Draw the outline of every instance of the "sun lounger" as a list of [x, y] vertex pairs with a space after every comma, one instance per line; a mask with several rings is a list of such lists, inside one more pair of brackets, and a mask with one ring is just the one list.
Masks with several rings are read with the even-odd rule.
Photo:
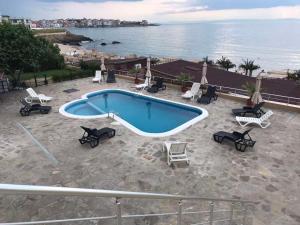
[[156, 84], [152, 85], [151, 87], [146, 90], [151, 93], [156, 93], [160, 90], [164, 90], [166, 89], [166, 85], [163, 84], [163, 78], [159, 78], [156, 80]]
[[244, 152], [247, 148], [248, 147], [252, 147], [254, 146], [256, 142], [252, 140], [252, 139], [249, 134], [249, 132], [252, 130], [250, 129], [249, 129], [242, 133], [238, 132], [235, 131], [231, 133], [222, 131], [220, 131], [214, 134], [213, 137], [216, 142], [221, 143], [225, 140], [230, 140], [228, 141], [234, 142], [236, 150]]
[[79, 142], [82, 144], [89, 143], [92, 149], [93, 148], [97, 146], [98, 146], [100, 140], [106, 139], [107, 138], [111, 138], [115, 136], [115, 130], [111, 128], [106, 127], [98, 130], [96, 129], [92, 129], [81, 126], [81, 127], [84, 131], [84, 133], [81, 139], [79, 139]]
[[101, 83], [102, 81], [102, 77], [101, 70], [96, 70], [95, 72], [95, 76], [92, 81], [95, 82]]
[[264, 102], [260, 102], [262, 103], [256, 104], [253, 108], [251, 107], [246, 107], [248, 106], [241, 108], [243, 109], [232, 109], [232, 113], [236, 116], [241, 116], [243, 117], [247, 115], [248, 114], [256, 116], [258, 118], [265, 113], [261, 108], [264, 104]]
[[42, 106], [39, 104], [34, 104], [32, 105], [25, 101], [25, 99], [22, 99], [20, 102], [24, 105], [20, 110], [20, 114], [23, 116], [29, 116], [31, 112], [37, 111], [41, 113], [42, 114], [48, 114], [51, 109], [51, 106]]
[[189, 99], [194, 99], [194, 97], [198, 94], [201, 84], [199, 83], [193, 83], [193, 86], [192, 84], [191, 90], [186, 91], [185, 94], [182, 95], [182, 98]]
[[26, 90], [29, 95], [29, 96], [25, 98], [26, 102], [31, 103], [34, 101], [38, 101], [42, 104], [43, 104], [48, 101], [50, 101], [54, 98], [52, 97], [46, 96], [43, 94], [38, 94], [31, 88], [30, 88], [26, 89]]
[[259, 118], [247, 117], [236, 117], [237, 122], [243, 127], [244, 127], [250, 124], [256, 124], [260, 126], [262, 128], [266, 128], [271, 124], [268, 120], [273, 114], [274, 113], [270, 110], [267, 112]]
[[163, 146], [163, 151], [166, 151], [167, 153], [167, 163], [169, 166], [174, 162], [179, 162], [183, 161], [187, 163], [188, 165], [190, 162], [190, 160], [188, 158], [186, 149], [187, 145], [187, 143], [185, 142], [165, 142]]
[[149, 86], [150, 84], [150, 80], [149, 79], [151, 78], [147, 77], [146, 76], [145, 82], [143, 84], [139, 84], [134, 87], [139, 90], [143, 90]]
[[206, 93], [204, 94], [199, 98], [197, 100], [198, 103], [207, 104], [211, 103], [211, 100], [217, 100], [218, 96], [216, 93], [216, 86], [212, 87], [213, 86], [208, 86]]

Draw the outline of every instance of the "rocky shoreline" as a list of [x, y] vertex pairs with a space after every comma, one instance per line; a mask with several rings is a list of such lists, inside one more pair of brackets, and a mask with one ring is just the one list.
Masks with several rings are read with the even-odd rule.
[[49, 34], [42, 37], [53, 43], [57, 43], [65, 45], [68, 45], [81, 46], [81, 42], [91, 42], [93, 41], [91, 38], [80, 35], [73, 34], [69, 32], [62, 32], [64, 33], [59, 34], [61, 33]]

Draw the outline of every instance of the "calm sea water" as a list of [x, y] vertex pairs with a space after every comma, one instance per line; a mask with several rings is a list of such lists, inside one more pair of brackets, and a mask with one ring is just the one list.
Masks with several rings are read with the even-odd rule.
[[[77, 34], [82, 34], [91, 38], [96, 41], [91, 43], [87, 43], [83, 45], [86, 49], [91, 49], [95, 48], [101, 51], [121, 55], [135, 54], [145, 56], [176, 57], [191, 60], [199, 60], [206, 56], [214, 60], [224, 56], [230, 58], [235, 64], [239, 65], [243, 59], [249, 58], [256, 61], [264, 70], [300, 69], [300, 20], [270, 20], [268, 21], [235, 21], [213, 22], [204, 22], [195, 24], [165, 25], [154, 27], [91, 28], [72, 28], [70, 31]], [[113, 41], [119, 41], [123, 43], [119, 45], [108, 44], [107, 46], [99, 45], [103, 42], [110, 43]]]

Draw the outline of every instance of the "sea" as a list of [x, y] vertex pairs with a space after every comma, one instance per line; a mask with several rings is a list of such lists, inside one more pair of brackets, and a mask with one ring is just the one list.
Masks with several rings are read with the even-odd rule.
[[[159, 26], [137, 27], [97, 28], [73, 28], [69, 29], [72, 33], [88, 36], [95, 41], [88, 43], [84, 43], [83, 47], [87, 49], [96, 49], [103, 52], [124, 56], [134, 54], [140, 56], [163, 57], [178, 58], [195, 61], [200, 60], [207, 56], [213, 60], [217, 60], [223, 56], [228, 58], [238, 66], [246, 59], [254, 60], [260, 67], [266, 71], [274, 71], [291, 69], [292, 70], [300, 69], [300, 20], [237, 20], [233, 21], [224, 21], [204, 22], [185, 24], [162, 24]], [[112, 44], [113, 41], [118, 41], [122, 44]], [[101, 43], [108, 43], [102, 47]]]

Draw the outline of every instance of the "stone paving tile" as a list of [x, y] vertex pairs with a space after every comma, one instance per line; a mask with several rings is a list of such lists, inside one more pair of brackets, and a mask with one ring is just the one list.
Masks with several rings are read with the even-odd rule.
[[[240, 129], [231, 113], [231, 109], [241, 107], [240, 103], [221, 98], [209, 105], [200, 106], [208, 110], [209, 117], [178, 134], [162, 138], [150, 138], [139, 136], [121, 125], [115, 126], [111, 125], [112, 119], [79, 120], [67, 118], [59, 114], [58, 110], [61, 105], [77, 98], [88, 92], [108, 88], [118, 88], [133, 90], [134, 84], [118, 78], [118, 84], [93, 84], [89, 78], [53, 84], [37, 88], [37, 91], [55, 97], [50, 105], [54, 108], [49, 115], [34, 114], [29, 117], [21, 117], [18, 113], [20, 106], [18, 100], [25, 95], [25, 91], [18, 91], [0, 95], [0, 183], [7, 183], [45, 185], [122, 190], [155, 192], [230, 198], [234, 197], [260, 201], [255, 210], [254, 224], [295, 225], [300, 223], [300, 169], [299, 165], [300, 155], [300, 119], [299, 114], [285, 111], [274, 110], [275, 114], [271, 119], [272, 125], [266, 129], [254, 128], [250, 133], [257, 142], [254, 148], [244, 153], [236, 151], [233, 145], [215, 143], [212, 139], [212, 134], [219, 130], [229, 130]], [[0, 196], [0, 221], [14, 221], [107, 215], [113, 214], [113, 199], [101, 199], [66, 197], [18, 196]], [[79, 144], [78, 139], [83, 134], [80, 125], [100, 128], [104, 126], [114, 127], [118, 134], [113, 138], [102, 143], [95, 150]], [[188, 142], [188, 153], [191, 160], [191, 165], [179, 164], [169, 168], [166, 162], [166, 154], [161, 152], [162, 143], [167, 140], [179, 140]], [[150, 203], [143, 201], [135, 201], [131, 204], [124, 200], [123, 205], [124, 212], [152, 212], [176, 210], [176, 204], [168, 202]], [[18, 122], [28, 129], [37, 140], [59, 161], [59, 165], [53, 165], [17, 124]], [[147, 218], [131, 220], [124, 224], [175, 224], [176, 218], [171, 217], [164, 220], [157, 218]], [[170, 88], [154, 96], [196, 105], [197, 103], [181, 99], [179, 91]], [[190, 210], [207, 206], [207, 202], [185, 206]], [[77, 88], [79, 92], [63, 93], [64, 89]], [[185, 218], [186, 225], [194, 221], [190, 218]], [[97, 224], [115, 224], [112, 220]], [[79, 224], [91, 224], [83, 222]]]

